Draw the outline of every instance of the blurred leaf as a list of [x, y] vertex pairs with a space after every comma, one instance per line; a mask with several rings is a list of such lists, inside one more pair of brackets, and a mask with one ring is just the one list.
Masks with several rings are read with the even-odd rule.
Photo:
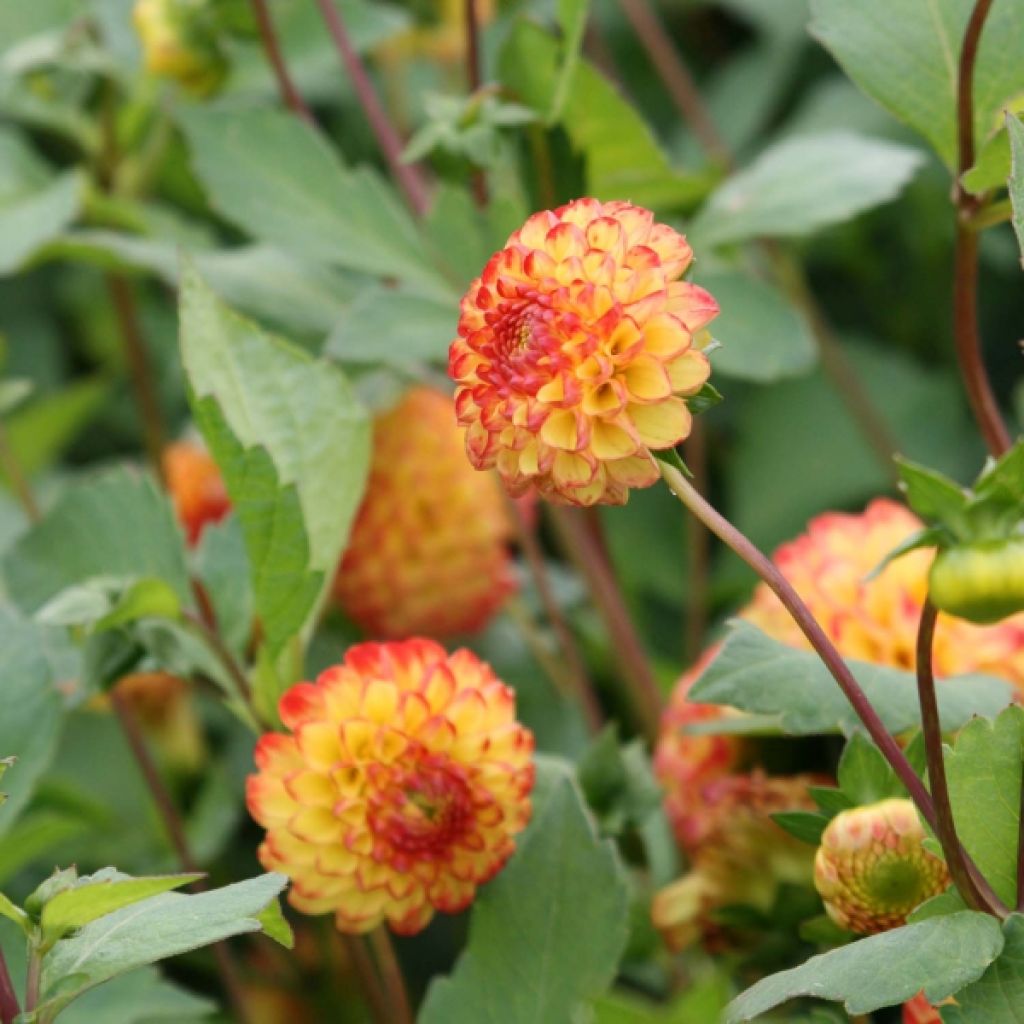
[[806, 996], [843, 1003], [847, 1012], [854, 1016], [903, 1002], [923, 989], [930, 1002], [937, 1003], [979, 977], [999, 954], [1004, 944], [998, 921], [987, 914], [965, 911], [891, 930], [814, 957], [798, 967], [765, 978], [741, 994], [725, 1009], [724, 1024], [738, 1024], [752, 1020], [791, 999]]
[[76, 216], [80, 206], [84, 181], [77, 169], [56, 175], [33, 152], [16, 132], [0, 127], [0, 275], [8, 274], [20, 268], [40, 246], [57, 236]]
[[478, 898], [472, 912], [469, 941], [450, 977], [433, 980], [418, 1019], [421, 1024], [447, 1024], [452, 1021], [500, 1021], [504, 1024], [536, 1024], [541, 1021], [569, 1021], [581, 1001], [599, 994], [611, 981], [627, 936], [628, 889], [624, 873], [611, 842], [599, 840], [571, 779], [560, 779], [508, 865]]
[[71, 937], [58, 942], [43, 960], [40, 1011], [54, 1014], [87, 990], [132, 969], [195, 949], [234, 935], [262, 931], [259, 916], [288, 883], [284, 875], [268, 874], [211, 891], [190, 895], [165, 893], [109, 914], [88, 924]]
[[947, 775], [951, 800], [958, 833], [962, 842], [982, 873], [1005, 903], [1016, 906], [1016, 880], [1021, 781], [1021, 767], [1024, 762], [1024, 709], [1012, 707], [1006, 709], [993, 721], [977, 718], [967, 723], [956, 738], [952, 750], [946, 753]]
[[72, 814], [50, 810], [33, 809], [21, 816], [4, 834], [4, 838], [0, 845], [0, 885], [4, 884], [21, 870], [36, 861], [43, 860], [53, 863], [53, 851], [58, 850], [69, 839], [83, 836], [94, 829], [96, 823]]
[[231, 110], [192, 107], [181, 119], [191, 147], [195, 169], [216, 209], [240, 228], [301, 258], [400, 280], [429, 294], [445, 296], [453, 290], [438, 271], [411, 218], [392, 191], [370, 169], [347, 169], [323, 137], [288, 112], [267, 109]]
[[549, 123], [557, 122], [563, 113], [569, 91], [580, 59], [580, 55], [588, 14], [589, 0], [556, 0], [556, 13], [562, 36], [563, 50], [561, 64], [558, 70], [550, 107], [547, 116]]
[[24, 472], [32, 474], [49, 467], [77, 440], [109, 400], [111, 387], [108, 381], [100, 377], [82, 377], [56, 393], [41, 395], [13, 412], [8, 418], [7, 427], [9, 441]]
[[44, 518], [12, 545], [3, 560], [3, 573], [15, 602], [27, 612], [37, 612], [46, 602], [71, 585], [82, 583], [96, 576], [147, 577], [165, 581], [187, 607], [192, 603], [181, 533], [167, 497], [159, 491], [150, 477], [125, 468], [115, 468], [91, 476], [68, 488]]
[[1022, 253], [1022, 263], [1024, 263], [1024, 124], [1017, 118], [1007, 114], [1007, 130], [1010, 140], [1012, 155], [1012, 171], [1009, 181], [1009, 193], [1013, 208], [1012, 224]]
[[923, 153], [905, 146], [844, 132], [785, 139], [765, 151], [748, 167], [737, 172], [713, 193], [689, 229], [695, 245], [717, 245], [760, 237], [787, 237], [804, 235], [833, 224], [846, 222], [857, 214], [895, 198], [923, 164]]
[[93, 875], [80, 877], [73, 887], [57, 894], [43, 906], [40, 922], [45, 941], [53, 942], [101, 917], [159, 894], [183, 887], [201, 878], [202, 874], [184, 874], [136, 878], [128, 877], [109, 867]]
[[163, 978], [155, 968], [140, 968], [112, 980], [86, 993], [59, 1015], [60, 1024], [192, 1024], [209, 1019], [216, 1007], [213, 1002], [192, 993]]
[[963, 186], [974, 195], [979, 195], [991, 189], [1000, 188], [1004, 186], [1011, 172], [1011, 152], [1008, 131], [1001, 131], [982, 146], [973, 167], [960, 178]]
[[721, 1013], [728, 1001], [728, 982], [723, 974], [715, 973], [705, 979], [698, 978], [688, 983], [685, 991], [668, 1005], [656, 1005], [645, 999], [617, 990], [595, 1001], [594, 1006], [594, 1024], [713, 1024], [721, 1019]]
[[251, 573], [243, 533], [237, 516], [230, 515], [219, 522], [205, 526], [195, 553], [196, 572], [212, 605], [219, 635], [229, 649], [237, 654], [243, 653], [252, 636], [254, 621], [254, 597], [251, 582]]
[[[812, 0], [812, 31], [859, 87], [926, 138], [952, 170], [956, 162], [955, 98], [956, 94], [957, 58], [974, 0], [826, 0]], [[1024, 37], [1024, 8], [1015, 3], [995, 4], [981, 37], [974, 79], [975, 135], [982, 141], [997, 129], [1002, 105], [1024, 90], [1024, 65], [1016, 48], [1006, 42]]]
[[771, 819], [785, 831], [796, 838], [813, 846], [819, 846], [822, 833], [829, 823], [829, 819], [826, 815], [816, 812], [794, 811], [774, 813], [770, 815]]
[[[224, 306], [189, 264], [182, 272], [181, 311], [181, 344], [196, 420], [221, 470], [245, 539], [252, 575], [256, 610], [264, 627], [266, 656], [274, 664], [290, 642], [309, 627], [333, 575], [360, 498], [369, 462], [369, 426], [366, 411], [359, 405], [341, 371], [327, 362], [316, 360], [284, 340], [265, 333]], [[269, 690], [294, 682], [293, 677], [261, 682], [263, 710], [269, 714], [280, 694]]]
[[[343, 272], [297, 258], [269, 245], [248, 245], [232, 249], [189, 251], [197, 269], [228, 302], [252, 315], [295, 331], [323, 333], [329, 329], [358, 292], [358, 285]], [[105, 230], [80, 230], [63, 234], [46, 252], [57, 257], [91, 262], [118, 269], [144, 269], [152, 272], [171, 285], [177, 286], [181, 245], [172, 239], [142, 237]]]
[[24, 378], [13, 378], [11, 379], [0, 380], [0, 415], [6, 415], [22, 403], [34, 390], [35, 386], [32, 380]]
[[[720, 651], [692, 688], [690, 698], [700, 703], [725, 704], [747, 712], [778, 715], [781, 728], [789, 734], [802, 735], [840, 731], [849, 736], [861, 724], [830, 673], [816, 653], [791, 647], [773, 639], [748, 622], [735, 620]], [[920, 723], [916, 683], [913, 673], [848, 659], [847, 663], [891, 734], [909, 731]], [[937, 681], [936, 689], [944, 731], [959, 729], [975, 715], [995, 715], [1012, 701], [1012, 687], [1005, 681], [973, 673]]]
[[871, 804], [891, 797], [906, 796], [905, 790], [894, 771], [875, 744], [862, 731], [853, 733], [845, 747], [838, 766], [838, 776], [839, 788], [852, 806]]
[[[574, 148], [586, 159], [587, 193], [605, 201], [625, 197], [638, 204], [655, 208], [690, 207], [706, 194], [712, 182], [705, 176], [675, 171], [640, 115], [598, 71], [582, 58], [576, 67], [566, 100], [561, 123]], [[502, 79], [519, 99], [542, 112], [550, 108], [557, 80], [558, 43], [537, 26], [522, 19], [516, 23], [500, 56]]]
[[447, 364], [448, 348], [456, 333], [459, 316], [458, 304], [455, 299], [445, 300], [411, 294], [378, 285], [365, 289], [336, 323], [326, 343], [324, 353], [346, 363], [363, 363], [386, 364], [411, 370], [421, 363]]
[[639, 827], [652, 811], [658, 808], [661, 798], [661, 791], [653, 776], [642, 741], [636, 740], [624, 746], [619, 743], [617, 726], [613, 724], [604, 728], [585, 751], [578, 764], [578, 779], [588, 803], [598, 818], [603, 832], [612, 835], [621, 833], [628, 823]]
[[49, 625], [89, 627], [97, 631], [115, 628], [145, 617], [177, 618], [181, 609], [180, 601], [171, 587], [161, 579], [147, 578], [135, 580], [122, 577], [94, 577], [82, 583], [70, 586], [49, 600], [35, 615], [37, 621]]
[[807, 373], [817, 361], [816, 345], [805, 320], [775, 287], [739, 271], [719, 270], [696, 274], [698, 284], [710, 291], [722, 309], [711, 330], [722, 345], [710, 355], [714, 372], [738, 378], [766, 382]]
[[1019, 1024], [1024, 1003], [1024, 916], [1015, 912], [1003, 924], [1005, 944], [1002, 952], [979, 979], [956, 993], [956, 1004], [942, 1007], [940, 1012], [943, 1024]]
[[3, 788], [7, 798], [0, 810], [0, 836], [9, 831], [27, 802], [39, 778], [48, 767], [55, 753], [61, 724], [61, 703], [51, 668], [45, 657], [45, 647], [53, 632], [21, 618], [7, 607], [0, 610], [0, 691], [3, 695], [4, 707], [0, 719], [0, 756], [15, 758], [15, 767], [5, 776]]

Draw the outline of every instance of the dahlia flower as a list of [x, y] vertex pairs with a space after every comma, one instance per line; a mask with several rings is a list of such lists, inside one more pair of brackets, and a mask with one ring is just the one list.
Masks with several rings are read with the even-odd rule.
[[786, 832], [771, 819], [772, 814], [793, 810], [810, 810], [815, 807], [806, 787], [823, 781], [817, 776], [803, 775], [773, 777], [757, 771], [747, 775], [728, 775], [703, 786], [705, 830], [703, 841], [691, 854], [691, 871], [656, 894], [652, 907], [652, 920], [669, 947], [676, 951], [701, 940], [708, 949], [728, 947], [731, 943], [729, 932], [714, 920], [715, 910], [735, 903], [752, 906], [766, 912], [773, 906], [780, 885], [810, 885], [813, 850]]
[[[776, 550], [773, 560], [803, 598], [843, 656], [906, 669], [914, 667], [916, 635], [928, 584], [928, 572], [934, 552], [920, 549], [893, 561], [875, 579], [866, 578], [887, 554], [923, 524], [905, 507], [886, 499], [876, 499], [859, 515], [828, 513], [811, 520], [806, 533]], [[1024, 613], [990, 626], [981, 627], [941, 614], [936, 628], [933, 657], [936, 675], [946, 676], [975, 671], [1005, 678], [1024, 692]], [[740, 614], [773, 637], [796, 646], [808, 646], [803, 635], [773, 593], [761, 583], [750, 605]]]
[[458, 336], [449, 349], [449, 373], [457, 383], [456, 406], [470, 462], [478, 469], [496, 467], [512, 495], [534, 488], [550, 500], [577, 505], [624, 504], [629, 488], [653, 485], [659, 475], [652, 451], [671, 448], [690, 434], [691, 417], [684, 398], [696, 394], [709, 376], [709, 363], [701, 348], [709, 337], [704, 329], [719, 310], [713, 298], [698, 286], [678, 280], [693, 260], [686, 238], [655, 220], [649, 211], [626, 203], [580, 199], [558, 209], [534, 214], [491, 259], [462, 300]]
[[371, 636], [393, 638], [415, 635], [441, 636], [482, 629], [516, 585], [509, 550], [513, 526], [495, 475], [476, 473], [464, 459], [462, 431], [456, 423], [451, 399], [431, 389], [422, 387], [410, 390], [396, 407], [376, 419], [374, 427], [373, 453], [368, 486], [334, 583], [334, 595], [347, 614]]
[[925, 832], [911, 800], [894, 798], [841, 812], [826, 826], [815, 858], [814, 881], [829, 916], [841, 927], [860, 934], [872, 934], [904, 925], [909, 913], [927, 899], [944, 891], [951, 882], [945, 862], [924, 849]]
[[230, 502], [219, 467], [206, 450], [199, 445], [188, 441], [180, 441], [165, 447], [162, 461], [165, 480], [179, 520], [184, 528], [189, 544], [196, 544], [206, 524], [221, 520], [230, 509]]
[[716, 734], [685, 734], [684, 729], [693, 723], [710, 721], [739, 714], [732, 708], [690, 701], [688, 694], [691, 688], [718, 651], [717, 646], [707, 650], [693, 667], [679, 679], [663, 714], [653, 760], [654, 774], [663, 788], [665, 809], [679, 844], [692, 856], [706, 840], [714, 825], [713, 817], [707, 810], [703, 794], [705, 787], [734, 771], [742, 757], [744, 746], [739, 737]]
[[258, 854], [265, 867], [291, 876], [290, 903], [303, 913], [334, 913], [339, 930], [364, 933], [385, 920], [399, 934], [421, 931], [437, 910], [456, 913], [472, 903], [477, 886], [497, 874], [515, 848], [514, 837], [529, 823], [533, 735], [516, 721], [514, 694], [472, 653], [464, 649], [449, 655], [431, 640], [415, 639], [402, 642], [361, 644], [349, 649], [342, 664], [324, 671], [314, 683], [299, 683], [284, 694], [278, 709], [289, 734], [266, 733], [256, 746], [257, 773], [249, 777], [246, 796], [251, 814], [268, 831]]

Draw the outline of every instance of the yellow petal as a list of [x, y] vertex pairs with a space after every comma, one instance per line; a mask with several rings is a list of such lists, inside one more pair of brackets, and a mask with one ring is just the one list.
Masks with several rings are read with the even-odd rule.
[[591, 426], [591, 450], [597, 458], [604, 460], [611, 459], [619, 459], [633, 454], [637, 447], [637, 443], [623, 428], [612, 423], [596, 419]]
[[710, 373], [710, 366], [707, 358], [703, 353], [690, 350], [670, 362], [666, 367], [673, 392], [695, 392], [705, 383]]
[[642, 443], [653, 449], [662, 449], [672, 447], [688, 435], [691, 427], [692, 417], [682, 399], [674, 398], [652, 405], [630, 405], [627, 410], [627, 414], [632, 422]]
[[650, 357], [638, 357], [624, 369], [621, 376], [631, 397], [641, 402], [654, 402], [669, 396], [673, 389], [667, 372], [661, 363]]
[[567, 451], [575, 451], [580, 447], [577, 416], [574, 410], [556, 410], [549, 414], [541, 428], [540, 435], [542, 441], [555, 448]]

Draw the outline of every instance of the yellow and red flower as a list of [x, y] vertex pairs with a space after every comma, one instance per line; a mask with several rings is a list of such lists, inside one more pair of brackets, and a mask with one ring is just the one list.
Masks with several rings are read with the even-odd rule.
[[184, 528], [190, 545], [196, 543], [206, 525], [221, 520], [230, 509], [230, 502], [219, 467], [207, 451], [195, 442], [180, 441], [166, 446], [163, 455], [163, 469], [167, 487], [172, 498], [177, 515]]
[[679, 279], [693, 259], [686, 238], [654, 219], [649, 211], [624, 202], [603, 203], [588, 198], [533, 215], [490, 260], [462, 301], [458, 336], [450, 347], [449, 372], [457, 384], [456, 405], [470, 461], [479, 469], [496, 467], [513, 495], [534, 488], [550, 500], [579, 505], [625, 503], [630, 487], [650, 486], [660, 475], [651, 451], [673, 447], [690, 433], [692, 419], [684, 398], [696, 394], [709, 376], [709, 363], [701, 349], [708, 337], [705, 327], [719, 311], [715, 301], [705, 290]]
[[509, 547], [513, 526], [495, 475], [476, 473], [465, 459], [461, 429], [457, 426], [451, 399], [424, 386], [409, 391], [395, 408], [377, 418], [374, 428], [373, 456], [367, 488], [334, 584], [334, 595], [347, 614], [371, 636], [390, 638], [418, 635], [442, 636], [482, 629], [515, 587]]
[[[893, 561], [874, 579], [867, 578], [884, 556], [922, 526], [917, 517], [903, 506], [886, 499], [876, 499], [859, 515], [828, 513], [811, 520], [806, 533], [776, 550], [773, 560], [802, 597], [843, 656], [909, 670], [915, 663], [916, 634], [928, 586], [928, 572], [934, 552], [918, 550]], [[950, 616], [940, 615], [935, 635], [934, 660], [936, 675], [946, 676], [975, 671], [1006, 678], [1024, 694], [1024, 613], [983, 628]], [[795, 646], [807, 647], [806, 639], [773, 593], [761, 583], [750, 605], [740, 614], [777, 639]]]
[[663, 789], [666, 812], [680, 846], [692, 857], [715, 828], [714, 817], [708, 810], [704, 795], [705, 786], [735, 771], [743, 755], [744, 745], [738, 737], [718, 734], [686, 734], [686, 727], [699, 722], [707, 722], [739, 714], [733, 708], [692, 702], [688, 695], [690, 689], [718, 651], [717, 646], [707, 650], [693, 667], [678, 680], [662, 718], [653, 763], [654, 772]]
[[841, 812], [826, 826], [815, 858], [814, 881], [829, 916], [842, 927], [859, 934], [872, 934], [904, 925], [909, 913], [927, 899], [944, 891], [951, 881], [944, 861], [924, 849], [925, 832], [911, 800], [893, 798]]
[[807, 788], [824, 780], [812, 775], [773, 777], [757, 771], [746, 775], [726, 775], [703, 786], [705, 832], [701, 843], [691, 853], [691, 871], [657, 893], [652, 906], [652, 921], [670, 948], [678, 951], [699, 940], [710, 950], [727, 948], [734, 944], [734, 936], [714, 919], [715, 911], [727, 905], [744, 904], [767, 912], [774, 903], [780, 885], [810, 885], [813, 853], [810, 847], [787, 833], [771, 819], [773, 814], [793, 810], [811, 810], [814, 806]]
[[516, 836], [530, 821], [533, 735], [516, 721], [514, 694], [472, 653], [464, 649], [449, 655], [431, 640], [415, 639], [402, 642], [361, 644], [349, 649], [343, 663], [322, 673], [315, 683], [297, 683], [280, 700], [280, 715], [290, 734], [266, 733], [255, 748], [258, 773], [249, 777], [247, 791], [250, 813], [268, 832], [259, 852], [264, 866], [291, 876], [290, 902], [300, 911], [313, 914], [333, 912], [340, 931], [364, 932], [385, 921], [401, 935], [421, 931], [437, 910], [456, 913], [472, 903], [477, 886], [497, 874], [514, 850]]

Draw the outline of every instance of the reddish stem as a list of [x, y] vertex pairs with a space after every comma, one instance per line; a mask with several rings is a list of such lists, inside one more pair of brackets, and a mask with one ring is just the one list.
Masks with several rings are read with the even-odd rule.
[[292, 79], [273, 22], [267, 0], [250, 0], [251, 5], [266, 56], [271, 67], [282, 99], [286, 106], [312, 127], [316, 126], [315, 118]]
[[2, 949], [0, 949], [0, 1024], [12, 1024], [21, 1011], [15, 990]]
[[317, 0], [320, 11], [346, 71], [350, 78], [361, 106], [393, 176], [402, 190], [410, 207], [418, 217], [426, 214], [429, 204], [426, 186], [417, 168], [413, 165], [404, 163], [402, 159], [403, 144], [381, 103], [364, 64], [354, 47], [339, 10], [331, 0]]

